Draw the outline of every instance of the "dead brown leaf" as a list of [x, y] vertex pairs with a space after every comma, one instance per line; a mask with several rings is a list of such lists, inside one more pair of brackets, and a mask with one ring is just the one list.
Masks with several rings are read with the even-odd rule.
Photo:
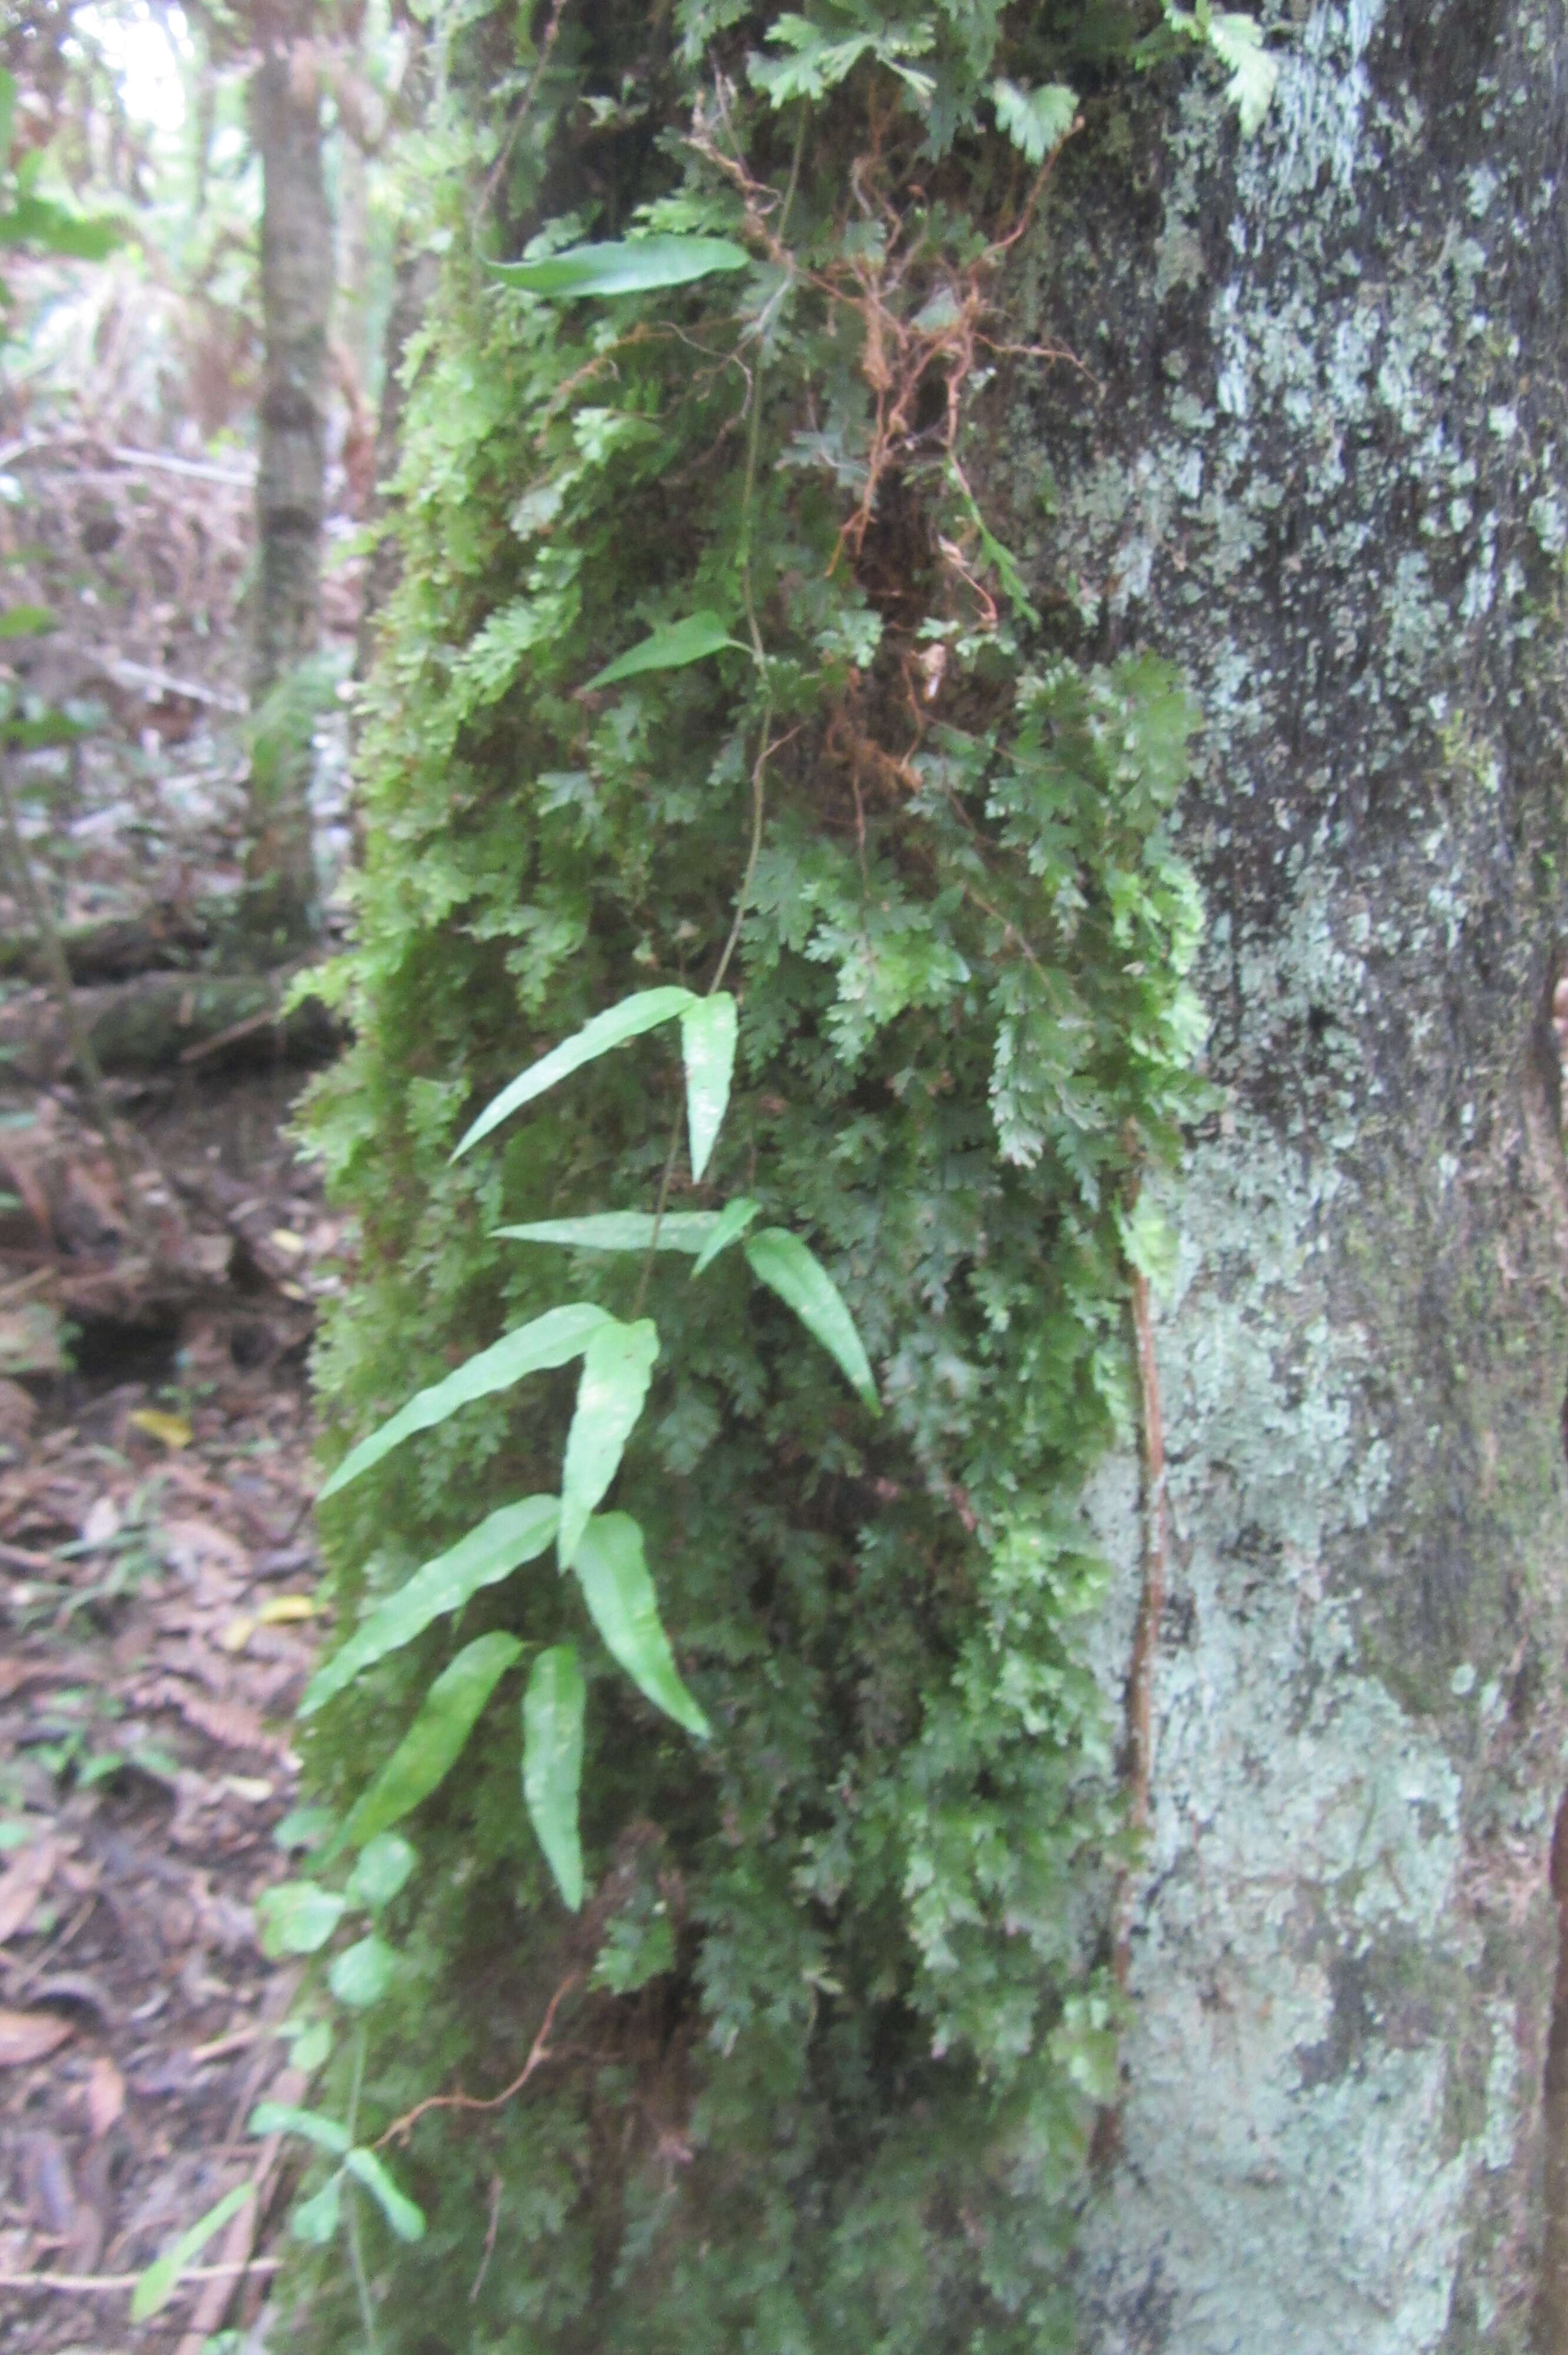
[[164, 1520], [158, 1533], [160, 1549], [172, 1568], [183, 1578], [195, 1582], [204, 1571], [215, 1569], [239, 1579], [249, 1575], [249, 1556], [245, 1545], [214, 1523], [194, 1518]]
[[53, 1875], [59, 1853], [58, 1842], [46, 1838], [18, 1852], [0, 1879], [0, 1945], [25, 1926]]
[[93, 2061], [85, 2090], [85, 2102], [90, 2134], [94, 2140], [101, 2138], [116, 2122], [123, 2110], [125, 2093], [124, 2081], [114, 2062], [107, 2054], [101, 2054]]
[[41, 2060], [65, 2041], [72, 2032], [70, 2023], [49, 2012], [21, 2012], [0, 2009], [0, 2067], [24, 2065]]

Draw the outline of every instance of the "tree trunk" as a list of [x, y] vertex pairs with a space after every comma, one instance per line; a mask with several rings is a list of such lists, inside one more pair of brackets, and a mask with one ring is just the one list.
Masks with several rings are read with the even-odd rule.
[[259, 572], [252, 694], [264, 742], [252, 762], [247, 869], [252, 942], [272, 955], [287, 954], [314, 932], [316, 893], [309, 796], [312, 765], [308, 702], [300, 673], [320, 651], [322, 544], [329, 320], [334, 271], [333, 226], [323, 183], [319, 89], [308, 50], [272, 27], [249, 88], [252, 132], [263, 171], [261, 265], [265, 354], [258, 478]]
[[[1169, 1444], [1170, 1585], [1156, 1664], [1151, 1832], [1131, 1917], [1131, 2011], [1118, 2134], [1081, 2259], [1086, 2348], [1099, 2355], [1415, 2355], [1414, 2350], [1568, 2347], [1568, 2019], [1552, 2018], [1557, 1924], [1547, 1865], [1564, 1770], [1563, 1250], [1568, 1217], [1552, 1001], [1565, 935], [1562, 751], [1564, 380], [1563, 7], [1521, 0], [1359, 0], [1268, 11], [1286, 37], [1278, 96], [1257, 140], [1241, 144], [1216, 77], [1197, 65], [1067, 152], [1036, 250], [1040, 336], [1073, 346], [1102, 389], [1092, 405], [1065, 370], [1019, 379], [992, 460], [1044, 580], [1072, 582], [1094, 644], [1153, 644], [1187, 666], [1208, 720], [1185, 830], [1208, 890], [1212, 1071], [1224, 1103], [1172, 1199], [1186, 1242], [1157, 1341]], [[1105, 1674], [1125, 1675], [1139, 1584], [1129, 1464], [1103, 1516], [1123, 1584]], [[1053, 480], [1053, 525], [1038, 523], [1041, 477]]]

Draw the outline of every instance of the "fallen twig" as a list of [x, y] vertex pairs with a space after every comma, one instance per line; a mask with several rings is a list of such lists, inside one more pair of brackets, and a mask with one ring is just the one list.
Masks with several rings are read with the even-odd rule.
[[[68, 2293], [92, 2294], [133, 2290], [143, 2275], [139, 2272], [110, 2275], [79, 2275], [20, 2273], [0, 2273], [0, 2288], [35, 2288]], [[179, 2275], [179, 2283], [208, 2283], [230, 2278], [239, 2273], [270, 2274], [279, 2270], [281, 2261], [276, 2258], [260, 2258], [246, 2262], [185, 2267]]]

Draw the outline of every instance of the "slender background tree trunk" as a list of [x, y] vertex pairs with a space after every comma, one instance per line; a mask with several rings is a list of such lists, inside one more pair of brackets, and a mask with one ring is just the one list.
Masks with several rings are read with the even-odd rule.
[[308, 48], [274, 25], [267, 28], [249, 91], [252, 133], [263, 170], [262, 297], [265, 349], [258, 477], [259, 568], [252, 696], [259, 711], [272, 696], [279, 724], [259, 730], [263, 740], [252, 770], [248, 876], [252, 938], [257, 944], [286, 954], [313, 931], [316, 892], [309, 797], [311, 758], [308, 716], [279, 706], [278, 693], [320, 649], [324, 449], [329, 379], [328, 336], [334, 263], [333, 225], [323, 181], [319, 88]]
[[[1358, 0], [1266, 9], [1283, 59], [1279, 97], [1257, 141], [1242, 145], [1214, 75], [1187, 68], [1068, 150], [1036, 248], [1037, 331], [1073, 346], [1101, 389], [1028, 366], [997, 441], [1012, 452], [1015, 533], [1085, 613], [1090, 645], [1153, 645], [1186, 664], [1207, 711], [1206, 756], [1186, 825], [1209, 891], [1213, 1071], [1224, 1102], [1172, 1203], [1185, 1236], [1181, 1273], [1157, 1337], [1170, 1451], [1171, 1568], [1156, 1677], [1152, 1832], [1131, 1932], [1133, 2012], [1115, 2159], [1087, 2228], [1080, 2280], [1093, 2355], [1366, 2355], [1568, 2346], [1565, 2035], [1542, 2120], [1558, 1930], [1547, 1865], [1564, 1774], [1564, 1171], [1552, 1001], [1563, 954], [1563, 560], [1568, 527], [1562, 7], [1528, 0]], [[1123, 1592], [1104, 1654], [1108, 1685], [1125, 1675], [1139, 1580], [1131, 1464], [1103, 1498]]]

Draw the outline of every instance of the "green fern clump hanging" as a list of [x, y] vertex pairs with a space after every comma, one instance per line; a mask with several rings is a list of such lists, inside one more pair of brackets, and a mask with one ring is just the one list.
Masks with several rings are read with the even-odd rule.
[[[337, 977], [358, 1043], [315, 1094], [309, 1125], [362, 1235], [360, 1263], [318, 1359], [327, 1413], [354, 1440], [323, 1505], [342, 1642], [307, 1697], [306, 1740], [320, 1803], [268, 1925], [275, 1947], [320, 1955], [336, 2011], [299, 2012], [300, 2059], [322, 2077], [302, 2234], [330, 2247], [348, 2217], [356, 2286], [328, 2263], [295, 2278], [299, 2344], [347, 2344], [354, 2303], [389, 2348], [909, 2355], [1070, 2345], [1063, 2270], [1093, 2116], [1117, 2096], [1107, 1887], [1126, 1838], [1108, 1714], [1080, 1646], [1104, 1582], [1079, 1508], [1086, 1475], [1139, 1419], [1127, 1302], [1169, 1246], [1138, 1184], [1197, 1107], [1196, 891], [1166, 836], [1194, 716], [1174, 676], [1151, 660], [1079, 669], [1054, 648], [975, 494], [974, 404], [1007, 257], [1076, 112], [1072, 89], [1010, 54], [990, 11], [833, 6], [774, 23], [690, 0], [670, 26], [617, 18], [529, 57], [524, 17], [465, 11], [446, 32], [445, 286], [415, 350], [401, 488], [403, 570], [367, 703], [360, 947]], [[511, 27], [529, 112], [510, 159], [513, 229], [472, 234], [471, 198], [489, 133], [475, 79]]]

